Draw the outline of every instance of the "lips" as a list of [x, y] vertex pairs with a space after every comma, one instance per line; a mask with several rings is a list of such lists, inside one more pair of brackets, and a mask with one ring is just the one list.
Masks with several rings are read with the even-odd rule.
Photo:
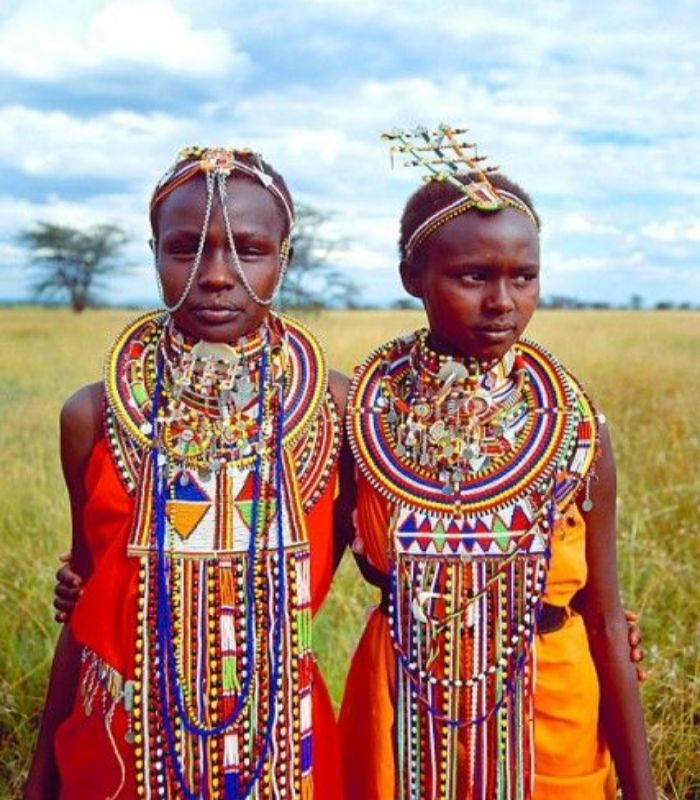
[[231, 305], [211, 304], [212, 305], [200, 306], [193, 309], [193, 314], [202, 322], [209, 324], [223, 324], [233, 321], [240, 313], [240, 308]]
[[482, 333], [489, 334], [499, 334], [512, 333], [515, 329], [515, 324], [493, 324], [491, 325], [478, 326], [477, 330]]
[[478, 335], [483, 339], [493, 342], [498, 342], [506, 340], [513, 336], [516, 329], [516, 325], [511, 324], [507, 325], [490, 325], [478, 327], [476, 330]]

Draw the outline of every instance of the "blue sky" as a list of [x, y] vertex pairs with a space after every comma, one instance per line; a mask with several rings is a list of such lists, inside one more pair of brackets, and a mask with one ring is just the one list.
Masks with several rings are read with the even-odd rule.
[[337, 261], [363, 287], [364, 300], [389, 301], [402, 295], [397, 277], [395, 244], [402, 204], [419, 179], [415, 171], [392, 169], [378, 132], [397, 126], [466, 124], [488, 157], [532, 193], [543, 220], [543, 292], [621, 303], [638, 293], [650, 304], [662, 300], [700, 302], [700, 7], [695, 0], [614, 0], [519, 2], [340, 0], [307, 0], [303, 3], [219, 0], [2, 0], [0, 16], [0, 298], [23, 298], [28, 290], [16, 233], [39, 219], [81, 226], [114, 221], [129, 231], [131, 274], [110, 282], [109, 301], [157, 300], [147, 242], [146, 209], [150, 189], [181, 146], [194, 143], [252, 146], [283, 172], [296, 198], [333, 214], [329, 232], [350, 242]]

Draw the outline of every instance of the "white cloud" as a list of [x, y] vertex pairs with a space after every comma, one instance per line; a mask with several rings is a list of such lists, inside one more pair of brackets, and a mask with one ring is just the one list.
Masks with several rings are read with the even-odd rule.
[[601, 222], [593, 219], [588, 215], [578, 212], [566, 214], [559, 225], [560, 232], [596, 236], [603, 236], [616, 235], [620, 233], [620, 229], [616, 226]]
[[642, 227], [641, 231], [644, 236], [655, 242], [672, 244], [688, 242], [693, 243], [700, 243], [700, 220], [697, 216], [691, 219], [675, 219], [656, 221], [651, 222]]
[[610, 270], [614, 271], [619, 270], [619, 265], [615, 260], [608, 257], [591, 255], [573, 256], [557, 251], [547, 254], [545, 260], [545, 271], [554, 275], [599, 273]]
[[352, 243], [347, 250], [340, 251], [335, 257], [334, 261], [337, 266], [346, 266], [356, 270], [365, 271], [369, 270], [374, 271], [380, 269], [389, 269], [392, 265], [383, 254], [375, 249], [356, 243]]
[[147, 252], [148, 224], [145, 201], [141, 209], [135, 206], [131, 197], [124, 195], [107, 195], [94, 197], [85, 202], [69, 201], [53, 195], [41, 202], [32, 202], [5, 195], [0, 197], [0, 235], [7, 243], [12, 241], [19, 231], [31, 226], [38, 220], [84, 228], [108, 222], [117, 224], [124, 228], [146, 256]]
[[149, 176], [151, 184], [172, 159], [177, 149], [187, 142], [191, 126], [185, 121], [157, 112], [143, 114], [116, 110], [83, 119], [60, 111], [46, 111], [20, 106], [0, 107], [0, 163], [34, 176], [55, 176], [57, 185], [63, 177], [87, 177], [131, 180]]
[[[181, 145], [195, 142], [252, 145], [284, 173], [296, 198], [337, 214], [332, 229], [354, 243], [338, 260], [350, 267], [394, 267], [399, 214], [407, 196], [420, 180], [417, 170], [390, 169], [387, 150], [377, 137], [382, 128], [442, 122], [467, 123], [487, 156], [532, 193], [544, 220], [545, 263], [556, 279], [575, 287], [578, 274], [629, 281], [630, 292], [640, 273], [629, 266], [695, 259], [700, 228], [691, 210], [700, 199], [700, 181], [693, 165], [700, 162], [700, 117], [696, 114], [700, 69], [697, 11], [690, 2], [676, 4], [591, 1], [585, 10], [572, 0], [545, 0], [525, 10], [509, 0], [488, 7], [435, 0], [428, 16], [422, 0], [393, 5], [380, 0], [314, 0], [292, 7], [281, 0], [253, 1], [223, 0], [83, 0], [4, 0], [0, 20], [0, 73], [48, 81], [75, 80], [75, 105], [50, 111], [15, 104], [0, 109], [0, 166], [55, 181], [58, 193], [63, 177], [123, 181], [125, 214], [142, 221], [149, 189]], [[201, 104], [174, 115], [152, 111], [135, 86], [133, 110], [109, 109], [107, 96], [100, 96], [101, 112], [90, 115], [79, 105], [81, 78], [133, 75], [135, 65], [143, 68], [144, 82], [159, 69], [177, 76], [200, 77]], [[247, 61], [234, 44], [244, 41], [251, 50], [260, 42], [267, 59], [245, 73]], [[76, 219], [92, 210], [57, 200], [51, 209]], [[271, 45], [276, 31], [285, 53], [278, 68]], [[112, 202], [102, 197], [101, 218]]]
[[110, 2], [68, 4], [54, 0], [39, 3], [34, 0], [22, 5], [15, 14], [5, 21], [0, 31], [0, 72], [39, 81], [58, 81], [96, 70], [121, 68], [132, 65], [148, 69], [154, 68], [179, 75], [203, 78], [226, 75], [230, 70], [247, 68], [248, 57], [236, 50], [228, 34], [221, 29], [195, 27], [190, 16], [177, 8], [170, 0], [110, 0]]

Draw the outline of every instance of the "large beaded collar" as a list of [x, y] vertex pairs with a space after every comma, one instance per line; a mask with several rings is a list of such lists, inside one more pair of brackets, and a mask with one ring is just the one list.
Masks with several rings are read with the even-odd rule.
[[577, 380], [543, 347], [523, 339], [499, 362], [483, 366], [429, 352], [425, 331], [397, 338], [374, 351], [357, 370], [349, 392], [348, 437], [362, 475], [384, 496], [399, 506], [439, 515], [466, 517], [515, 507], [526, 498], [531, 508], [541, 508], [552, 498], [560, 511], [574, 499], [595, 460], [598, 425], [595, 411]]
[[[252, 464], [259, 450], [266, 447], [270, 431], [258, 430], [256, 409], [259, 392], [276, 392], [283, 386], [283, 445], [293, 453], [302, 499], [307, 510], [318, 499], [332, 469], [339, 446], [338, 424], [334, 405], [328, 392], [326, 359], [317, 341], [302, 324], [284, 316], [270, 315], [268, 325], [232, 345], [188, 341], [174, 327], [165, 312], [153, 312], [136, 319], [120, 334], [111, 350], [105, 366], [106, 407], [106, 428], [109, 447], [127, 490], [135, 491], [144, 454], [153, 446], [152, 404], [157, 382], [157, 365], [160, 358], [162, 379], [169, 403], [162, 411], [168, 415], [160, 421], [160, 446], [167, 450], [170, 458], [182, 463], [183, 468], [199, 470], [205, 475], [228, 466], [239, 468]], [[261, 351], [267, 350], [269, 381], [266, 387], [259, 386]], [[319, 456], [330, 451], [330, 458]]]

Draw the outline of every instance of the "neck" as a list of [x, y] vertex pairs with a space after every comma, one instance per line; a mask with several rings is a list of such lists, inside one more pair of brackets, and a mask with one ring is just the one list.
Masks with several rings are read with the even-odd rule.
[[456, 379], [473, 384], [487, 382], [490, 388], [501, 383], [510, 376], [513, 370], [515, 355], [511, 348], [503, 356], [486, 360], [460, 352], [446, 343], [439, 340], [427, 329], [418, 332], [412, 358], [414, 371], [419, 375], [442, 379], [454, 375], [451, 381]]
[[233, 349], [237, 351], [246, 351], [257, 344], [263, 338], [266, 328], [271, 327], [271, 321], [267, 316], [260, 325], [252, 330], [246, 332], [240, 336], [222, 341], [214, 341], [195, 336], [178, 325], [173, 317], [168, 318], [165, 336], [181, 351], [188, 352], [196, 347], [209, 349], [213, 352], [219, 350], [226, 353], [226, 349]]

